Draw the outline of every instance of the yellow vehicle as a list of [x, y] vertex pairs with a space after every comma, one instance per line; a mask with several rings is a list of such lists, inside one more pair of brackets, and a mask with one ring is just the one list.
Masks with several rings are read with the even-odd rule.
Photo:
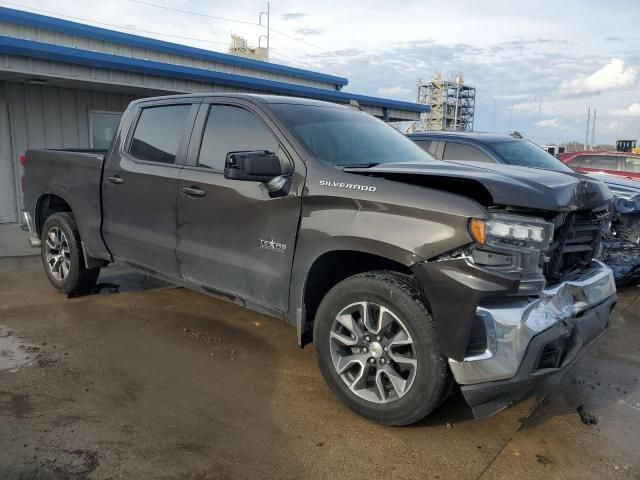
[[636, 147], [637, 141], [635, 140], [617, 140], [616, 145], [616, 150], [620, 152], [625, 152], [629, 153], [640, 154], [640, 147]]

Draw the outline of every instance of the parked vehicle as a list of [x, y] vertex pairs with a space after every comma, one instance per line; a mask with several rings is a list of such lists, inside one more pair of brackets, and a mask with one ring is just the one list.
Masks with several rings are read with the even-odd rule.
[[[499, 134], [468, 132], [428, 132], [407, 135], [424, 149], [434, 154], [437, 158], [456, 162], [463, 161], [488, 162], [555, 170], [565, 172], [572, 171], [566, 165], [533, 143], [524, 139], [518, 134]], [[606, 235], [602, 255], [606, 263], [613, 269], [616, 283], [621, 286], [640, 284], [640, 183], [617, 176], [601, 173], [584, 173], [603, 182], [610, 188], [615, 197], [612, 205], [611, 232]]]
[[596, 152], [585, 151], [581, 152], [572, 152], [557, 156], [560, 160], [575, 170], [583, 172], [597, 172], [624, 177], [636, 180], [640, 180], [640, 155], [631, 153], [619, 152]]
[[606, 263], [613, 270], [617, 285], [622, 286], [636, 285], [640, 284], [640, 184], [636, 181], [605, 174], [591, 173], [586, 175], [606, 183], [614, 195], [612, 223], [612, 235], [604, 238], [603, 245], [602, 258]]
[[24, 184], [25, 216], [34, 244], [40, 243], [45, 272], [54, 287], [63, 292], [84, 292], [96, 283], [101, 268], [116, 260], [180, 285], [225, 298], [296, 324], [299, 345], [314, 342], [321, 373], [337, 397], [356, 412], [383, 424], [406, 425], [424, 418], [443, 401], [454, 379], [477, 416], [490, 415], [526, 396], [549, 387], [605, 329], [617, 298], [611, 270], [593, 257], [609, 218], [610, 191], [601, 183], [572, 174], [488, 164], [483, 168], [438, 162], [389, 125], [355, 108], [296, 98], [233, 94], [164, 97], [133, 102], [124, 114], [109, 153], [31, 150], [26, 155]]
[[551, 155], [555, 156], [566, 153], [566, 149], [564, 146], [550, 145], [545, 145], [541, 146], [541, 148]]
[[616, 151], [621, 152], [628, 152], [633, 153], [640, 154], [640, 147], [637, 147], [637, 140], [617, 140], [616, 145]]

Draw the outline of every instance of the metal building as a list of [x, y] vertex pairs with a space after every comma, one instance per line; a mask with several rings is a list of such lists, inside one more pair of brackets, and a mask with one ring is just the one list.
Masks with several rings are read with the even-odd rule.
[[449, 81], [443, 80], [441, 74], [436, 72], [430, 81], [417, 80], [417, 103], [431, 106], [430, 112], [423, 114], [420, 121], [413, 124], [409, 127], [408, 132], [451, 130], [456, 131], [473, 131], [473, 125], [475, 109], [475, 88], [465, 84], [461, 74], [457, 74], [454, 80]]
[[21, 205], [19, 157], [29, 148], [107, 148], [117, 126], [121, 113], [131, 100], [142, 97], [176, 93], [219, 92], [251, 92], [299, 96], [340, 103], [358, 102], [365, 111], [389, 121], [417, 120], [429, 108], [424, 105], [348, 93], [341, 90], [348, 82], [346, 78], [196, 48], [100, 28], [22, 11], [0, 7], [0, 223], [17, 222]]

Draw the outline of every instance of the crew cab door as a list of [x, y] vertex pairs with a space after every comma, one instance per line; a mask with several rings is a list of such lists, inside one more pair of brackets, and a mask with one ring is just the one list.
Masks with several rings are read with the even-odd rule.
[[[265, 114], [250, 103], [239, 100], [222, 102], [203, 102], [200, 108], [189, 148], [187, 164], [181, 172], [177, 206], [177, 256], [181, 273], [184, 279], [223, 293], [238, 297], [271, 311], [285, 312], [288, 304], [289, 283], [301, 206], [301, 198], [305, 175], [304, 165], [281, 132]], [[224, 178], [224, 168], [227, 152], [266, 150], [277, 154], [281, 162], [293, 167], [290, 187], [281, 196], [270, 194], [261, 182], [232, 180]]]
[[129, 112], [114, 143], [103, 174], [103, 223], [102, 230], [106, 245], [115, 258], [155, 272], [174, 277], [180, 277], [176, 254], [176, 197], [180, 172], [185, 162], [188, 143], [198, 106], [193, 104], [193, 99], [175, 100], [165, 100], [142, 103]]

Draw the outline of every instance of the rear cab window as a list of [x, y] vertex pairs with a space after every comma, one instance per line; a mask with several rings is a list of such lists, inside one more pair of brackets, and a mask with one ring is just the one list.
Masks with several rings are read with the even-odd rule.
[[128, 153], [138, 160], [166, 164], [175, 164], [177, 153], [185, 132], [185, 124], [192, 104], [181, 104], [179, 105], [167, 105], [144, 107], [141, 111], [129, 144]]

